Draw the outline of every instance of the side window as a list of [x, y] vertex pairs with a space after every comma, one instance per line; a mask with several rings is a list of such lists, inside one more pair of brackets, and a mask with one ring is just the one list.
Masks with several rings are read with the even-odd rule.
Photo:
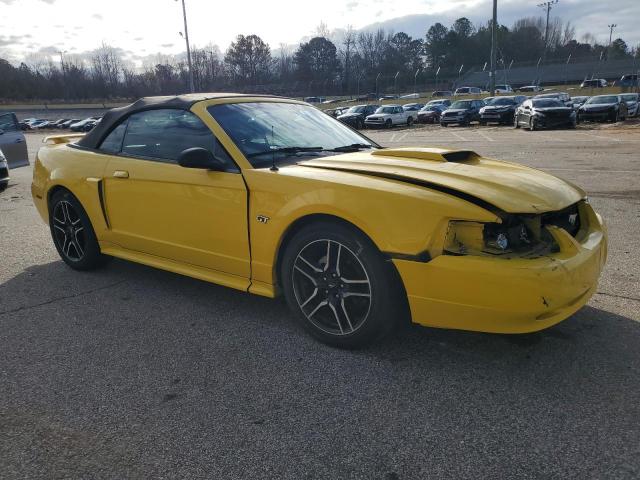
[[0, 129], [6, 132], [15, 131], [19, 130], [14, 114], [10, 113], [11, 114], [0, 115]]
[[122, 147], [122, 153], [165, 161], [171, 163], [175, 163], [180, 153], [186, 149], [196, 147], [201, 147], [210, 151], [229, 164], [229, 168], [235, 168], [233, 161], [206, 125], [195, 115], [188, 111], [172, 109], [158, 109], [130, 115]]
[[111, 132], [103, 141], [100, 146], [99, 149], [106, 152], [113, 153], [117, 153], [121, 151], [125, 132], [127, 124], [127, 119], [111, 131]]

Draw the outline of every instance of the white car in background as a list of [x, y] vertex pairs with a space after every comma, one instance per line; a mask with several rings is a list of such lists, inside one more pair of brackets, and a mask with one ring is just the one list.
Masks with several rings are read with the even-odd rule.
[[455, 96], [478, 95], [482, 93], [481, 89], [477, 87], [460, 87], [459, 89], [458, 87], [454, 93], [454, 97]]
[[395, 125], [412, 125], [418, 112], [405, 111], [401, 105], [384, 105], [377, 109], [375, 113], [366, 117], [364, 125], [371, 128], [380, 127], [390, 128]]
[[0, 151], [0, 192], [3, 192], [7, 188], [9, 180], [10, 180], [9, 175], [9, 168], [8, 163], [1, 150]]
[[500, 94], [509, 93], [513, 93], [514, 91], [511, 85], [505, 84], [501, 84], [503, 85], [496, 85], [495, 88], [495, 93]]

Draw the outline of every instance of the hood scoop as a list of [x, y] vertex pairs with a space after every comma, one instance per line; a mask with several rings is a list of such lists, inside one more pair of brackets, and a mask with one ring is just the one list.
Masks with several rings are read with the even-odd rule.
[[437, 162], [472, 163], [476, 162], [481, 158], [478, 154], [472, 151], [466, 150], [454, 150], [435, 148], [426, 148], [406, 147], [408, 148], [383, 149], [371, 151], [371, 156], [390, 157], [399, 157], [403, 159], [410, 159], [423, 160]]

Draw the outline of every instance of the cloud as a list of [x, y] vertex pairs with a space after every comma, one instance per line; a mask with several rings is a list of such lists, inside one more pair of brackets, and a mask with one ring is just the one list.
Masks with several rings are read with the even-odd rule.
[[170, 48], [174, 46], [176, 44], [174, 43], [167, 43], [159, 45], [163, 48]]
[[92, 15], [91, 18], [99, 20], [102, 20], [103, 18], [104, 17], [100, 14], [96, 13]]

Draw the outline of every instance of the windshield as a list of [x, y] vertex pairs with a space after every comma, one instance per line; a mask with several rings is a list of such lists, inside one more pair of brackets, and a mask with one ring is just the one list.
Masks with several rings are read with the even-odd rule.
[[473, 101], [456, 101], [448, 108], [453, 109], [466, 109], [471, 108], [472, 102]]
[[608, 96], [600, 96], [592, 97], [585, 103], [588, 104], [607, 104], [618, 103], [618, 97], [616, 96], [610, 95]]
[[638, 101], [639, 95], [637, 94], [623, 94], [621, 95], [620, 95], [625, 102], [636, 101]]
[[564, 106], [560, 101], [552, 99], [540, 99], [536, 100], [533, 100], [533, 106], [536, 108], [541, 108], [560, 107], [564, 107]]
[[348, 109], [347, 113], [360, 113], [364, 112], [366, 107], [362, 106], [353, 106]]
[[[295, 147], [307, 148], [318, 147], [325, 149], [332, 149], [349, 145], [360, 144], [375, 147], [373, 143], [365, 137], [353, 131], [338, 121], [311, 106], [279, 102], [244, 103], [215, 105], [208, 108], [209, 112], [231, 138], [235, 144], [256, 169], [271, 165], [272, 155], [261, 155], [261, 152], [268, 152], [272, 150]], [[292, 154], [289, 152], [278, 152], [276, 156], [281, 159]]]
[[494, 106], [505, 105], [513, 105], [516, 103], [514, 99], [510, 98], [506, 98], [502, 97], [504, 98], [495, 98], [490, 101], [489, 101], [488, 105]]
[[429, 111], [440, 111], [441, 109], [441, 107], [437, 105], [427, 105], [420, 110], [424, 112]]
[[385, 113], [394, 113], [395, 109], [395, 107], [379, 107], [375, 112], [376, 114]]

